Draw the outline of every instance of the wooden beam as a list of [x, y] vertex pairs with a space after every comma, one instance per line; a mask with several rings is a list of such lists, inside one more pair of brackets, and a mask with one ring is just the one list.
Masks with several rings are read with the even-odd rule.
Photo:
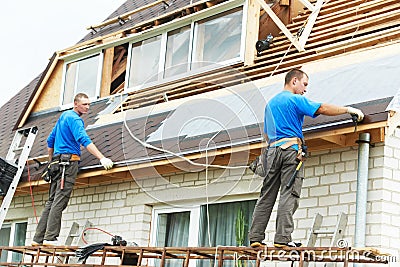
[[320, 139], [325, 140], [330, 142], [341, 146], [345, 146], [346, 144], [346, 136], [342, 134], [341, 135], [329, 136], [325, 136]]
[[154, 2], [140, 7], [131, 11], [125, 13], [121, 15], [105, 21], [101, 23], [92, 25], [85, 28], [88, 30], [99, 28], [110, 24], [118, 22], [121, 20], [125, 20], [130, 19], [129, 17], [134, 14], [142, 11], [165, 2], [165, 0], [159, 0]]
[[113, 63], [114, 55], [114, 47], [110, 47], [112, 48], [105, 49], [104, 54], [101, 83], [100, 92], [100, 97], [110, 96], [110, 87], [111, 89]]
[[246, 66], [254, 64], [254, 60], [256, 55], [255, 45], [259, 38], [258, 33], [260, 17], [260, 4], [255, 0], [249, 0], [248, 3], [247, 15], [246, 32], [245, 30], [246, 38], [245, 46], [244, 65]]
[[283, 6], [289, 6], [290, 4], [290, 0], [280, 0], [280, 5]]
[[[324, 131], [313, 133], [305, 133], [304, 136], [306, 141], [312, 139], [322, 139], [322, 138], [331, 136], [348, 134], [350, 133], [354, 133], [354, 127], [348, 127], [344, 128], [336, 129], [334, 130]], [[368, 124], [362, 124], [357, 126], [357, 131], [360, 132], [369, 130], [374, 129], [382, 128], [387, 126], [387, 122], [385, 121], [381, 121], [383, 122], [379, 122]]]
[[324, 0], [318, 0], [318, 1], [315, 6], [314, 10], [308, 18], [307, 24], [306, 25], [299, 39], [299, 43], [302, 50], [306, 49], [305, 48], [305, 45], [310, 35], [312, 29], [319, 14], [319, 12], [324, 2]]
[[292, 34], [286, 27], [279, 18], [266, 3], [262, 0], [256, 0], [267, 13], [270, 17], [284, 34], [296, 48], [299, 52], [303, 52], [304, 50], [304, 48], [302, 49], [296, 37], [292, 35]]
[[311, 11], [314, 11], [314, 7], [315, 8], [308, 0], [299, 0], [303, 5]]

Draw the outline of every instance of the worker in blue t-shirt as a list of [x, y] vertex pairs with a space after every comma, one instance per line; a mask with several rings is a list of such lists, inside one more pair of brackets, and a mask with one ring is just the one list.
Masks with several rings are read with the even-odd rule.
[[[307, 91], [308, 81], [308, 74], [298, 69], [292, 69], [285, 76], [284, 90], [272, 98], [265, 107], [264, 130], [268, 144], [267, 155], [267, 162], [265, 168], [265, 175], [259, 198], [256, 204], [249, 234], [249, 238], [251, 247], [258, 247], [264, 245], [265, 230], [271, 215], [278, 193], [281, 193], [277, 209], [276, 230], [273, 244], [277, 247], [300, 247], [301, 243], [293, 242], [291, 235], [294, 229], [293, 215], [298, 207], [303, 179], [303, 167], [300, 163], [303, 159], [305, 147], [302, 130], [303, 122], [305, 116], [315, 117], [321, 114], [333, 116], [347, 113], [356, 116], [358, 121], [362, 120], [364, 116], [361, 110], [351, 107], [343, 107], [330, 104], [313, 102], [302, 95]], [[299, 169], [292, 183], [290, 179], [296, 169]]]
[[83, 93], [78, 93], [74, 99], [74, 109], [63, 112], [47, 139], [49, 161], [55, 169], [51, 176], [51, 181], [49, 191], [49, 198], [46, 203], [37, 227], [33, 240], [32, 245], [59, 245], [57, 238], [60, 234], [62, 211], [66, 208], [70, 198], [78, 171], [78, 166], [81, 154], [81, 145], [85, 147], [89, 152], [99, 159], [103, 167], [107, 170], [111, 169], [113, 165], [113, 161], [104, 156], [93, 143], [87, 134], [81, 116], [89, 111], [90, 101], [87, 95]]

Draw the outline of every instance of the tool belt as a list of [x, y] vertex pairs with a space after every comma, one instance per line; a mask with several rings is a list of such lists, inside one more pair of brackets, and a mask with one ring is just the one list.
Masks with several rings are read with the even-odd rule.
[[296, 137], [292, 137], [290, 138], [285, 138], [279, 139], [267, 145], [267, 147], [279, 147], [283, 149], [286, 149], [292, 146], [297, 144], [298, 146], [298, 152], [297, 159], [301, 161], [305, 161], [307, 154], [307, 146], [305, 146], [305, 143], [303, 139]]
[[51, 161], [47, 164], [41, 176], [44, 181], [49, 182], [57, 180], [60, 176], [64, 176], [65, 168], [66, 164], [67, 166], [72, 161], [79, 161], [80, 159], [79, 155], [73, 154], [57, 154], [53, 156]]
[[80, 160], [80, 156], [75, 154], [57, 154], [53, 156], [53, 159], [57, 159], [62, 161], [60, 162], [74, 161], [78, 161]]

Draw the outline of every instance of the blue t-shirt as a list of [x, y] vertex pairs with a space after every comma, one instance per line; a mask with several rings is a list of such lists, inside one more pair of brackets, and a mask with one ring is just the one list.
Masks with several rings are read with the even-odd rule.
[[283, 138], [298, 137], [303, 138], [302, 128], [304, 120], [304, 116], [317, 117], [315, 113], [321, 105], [321, 103], [314, 102], [301, 95], [292, 93], [286, 90], [284, 90], [272, 98], [267, 104], [265, 109], [264, 126], [264, 131], [267, 135], [270, 143]]
[[82, 119], [76, 112], [72, 110], [68, 110], [63, 113], [58, 120], [52, 131], [48, 137], [47, 144], [49, 148], [54, 148], [54, 154], [72, 154], [81, 155], [80, 145], [86, 147], [92, 142], [90, 138], [87, 134], [84, 127], [84, 123]]

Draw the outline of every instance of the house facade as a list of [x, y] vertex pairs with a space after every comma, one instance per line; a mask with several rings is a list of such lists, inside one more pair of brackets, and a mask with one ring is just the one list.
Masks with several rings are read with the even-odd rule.
[[[253, 174], [247, 167], [266, 145], [262, 137], [264, 103], [283, 88], [284, 74], [293, 67], [300, 67], [310, 75], [308, 97], [316, 101], [355, 106], [367, 115], [362, 123], [355, 125], [349, 116], [307, 118], [303, 130], [310, 154], [306, 162], [300, 206], [295, 215], [294, 239], [306, 242], [316, 213], [323, 215], [322, 228], [334, 228], [341, 213], [349, 215], [343, 239], [352, 248], [356, 241], [363, 246], [376, 247], [393, 255], [391, 265], [395, 266], [400, 242], [400, 132], [399, 127], [400, 92], [396, 78], [400, 70], [400, 4], [395, 1], [350, 1], [338, 0], [310, 2], [306, 0], [278, 1], [241, 0], [197, 1], [128, 1], [102, 23], [88, 27], [91, 32], [75, 45], [55, 53], [45, 71], [2, 108], [2, 134], [0, 156], [6, 155], [16, 129], [37, 126], [39, 130], [26, 168], [1, 230], [2, 244], [19, 245], [29, 244], [36, 228], [36, 221], [47, 198], [48, 184], [40, 179], [41, 165], [36, 162], [47, 162], [46, 138], [60, 114], [72, 106], [73, 96], [82, 90], [92, 98], [90, 113], [83, 118], [89, 135], [102, 152], [116, 163], [112, 170], [104, 171], [96, 159], [83, 150], [81, 168], [69, 205], [64, 212], [60, 240], [66, 241], [73, 223], [89, 226], [82, 238], [76, 238], [72, 244], [110, 242], [110, 235], [118, 235], [141, 246], [168, 247], [202, 247], [223, 245], [248, 246], [247, 231], [263, 179]], [[255, 43], [269, 35], [275, 36], [269, 47], [262, 51], [255, 50]], [[276, 209], [266, 231], [266, 242], [273, 242]], [[315, 246], [330, 246], [330, 236], [320, 235]], [[360, 154], [361, 137], [368, 134], [367, 154]], [[360, 182], [366, 177], [366, 194], [363, 202]], [[2, 259], [17, 260], [17, 255], [2, 253]], [[367, 168], [360, 172], [362, 159], [367, 161]], [[361, 227], [366, 229], [361, 236], [356, 232]]]

